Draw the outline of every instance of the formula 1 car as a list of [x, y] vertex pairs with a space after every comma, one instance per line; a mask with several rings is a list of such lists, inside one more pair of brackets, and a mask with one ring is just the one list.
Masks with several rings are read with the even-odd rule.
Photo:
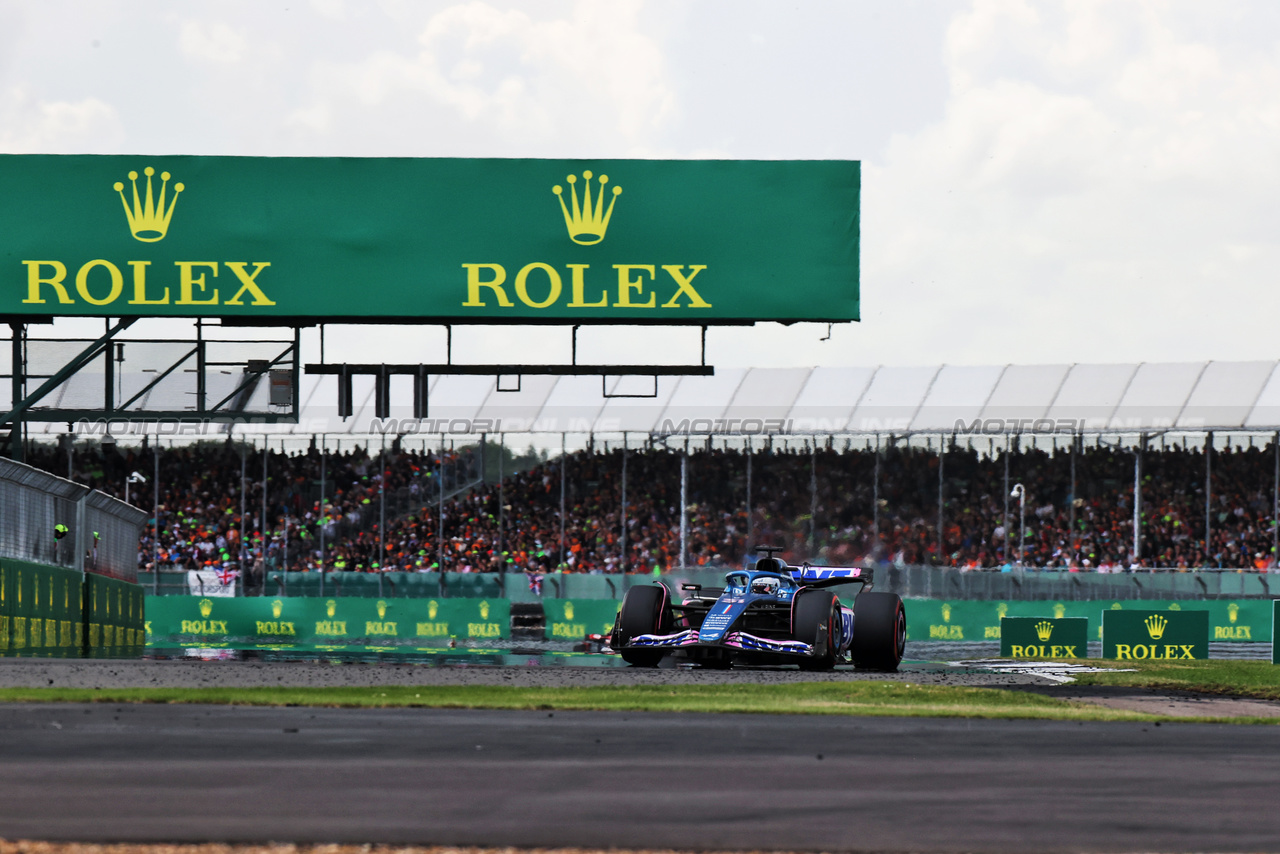
[[[759, 547], [767, 555], [758, 559], [753, 569], [728, 572], [725, 588], [706, 588], [696, 584], [681, 585], [686, 597], [677, 605], [668, 587], [661, 583], [628, 588], [610, 636], [610, 647], [632, 665], [656, 667], [665, 655], [677, 651], [703, 666], [726, 668], [735, 664], [797, 664], [805, 670], [829, 670], [847, 655], [858, 669], [895, 671], [903, 656], [906, 629], [905, 608], [897, 594], [870, 592], [873, 574], [869, 568], [793, 567], [772, 555], [779, 548]], [[862, 585], [849, 608], [827, 588], [850, 583]]]

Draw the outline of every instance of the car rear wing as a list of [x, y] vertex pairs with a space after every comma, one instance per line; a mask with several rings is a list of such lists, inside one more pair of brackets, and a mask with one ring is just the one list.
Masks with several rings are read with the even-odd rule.
[[871, 589], [873, 582], [873, 569], [858, 567], [819, 567], [806, 565], [799, 567], [790, 567], [789, 572], [795, 581], [805, 586], [819, 588], [851, 583], [863, 584], [865, 589]]

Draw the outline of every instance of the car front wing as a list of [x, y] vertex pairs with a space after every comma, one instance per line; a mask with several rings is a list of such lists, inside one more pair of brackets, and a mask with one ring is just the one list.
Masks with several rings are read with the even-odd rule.
[[765, 652], [810, 657], [814, 655], [814, 649], [812, 645], [800, 641], [765, 638], [740, 631], [734, 631], [727, 634], [721, 640], [714, 642], [700, 642], [698, 629], [689, 629], [675, 633], [663, 635], [649, 634], [636, 636], [630, 640], [629, 647], [650, 649], [657, 648], [677, 649], [695, 646], [711, 647], [724, 647], [755, 652]]

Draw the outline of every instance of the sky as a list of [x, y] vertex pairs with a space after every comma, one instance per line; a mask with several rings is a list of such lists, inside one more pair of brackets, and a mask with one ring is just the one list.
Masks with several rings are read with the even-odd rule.
[[[713, 328], [708, 334], [708, 363], [727, 366], [995, 364], [1276, 359], [1280, 295], [1280, 4], [1265, 2], [943, 0], [495, 2], [284, 0], [154, 2], [115, 0], [0, 0], [0, 152], [18, 153], [645, 158], [852, 159], [863, 162], [861, 323]], [[583, 329], [579, 360], [628, 362], [699, 358], [696, 330]], [[436, 361], [444, 354], [441, 330], [356, 327], [326, 336], [328, 360]], [[569, 332], [480, 328], [454, 336], [458, 361], [569, 360]], [[319, 339], [307, 332], [310, 359]]]

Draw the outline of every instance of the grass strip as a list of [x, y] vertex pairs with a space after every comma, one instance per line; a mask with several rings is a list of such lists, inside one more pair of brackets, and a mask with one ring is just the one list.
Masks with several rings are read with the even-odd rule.
[[985, 688], [874, 682], [823, 682], [776, 685], [713, 685], [588, 687], [420, 686], [296, 688], [158, 688], [106, 689], [16, 688], [0, 689], [0, 702], [198, 703], [207, 704], [380, 708], [397, 707], [786, 714], [1045, 719], [1080, 721], [1145, 721], [1168, 720], [1160, 716], [1059, 700], [1032, 693]]
[[1244, 697], [1280, 701], [1280, 666], [1273, 665], [1268, 661], [1246, 660], [1206, 660], [1176, 661], [1122, 661], [1088, 662], [1099, 666], [1119, 668], [1112, 672], [1088, 673], [1076, 675], [1077, 683], [1083, 685], [1111, 685], [1147, 688], [1155, 690], [1177, 690], [1224, 696]]

